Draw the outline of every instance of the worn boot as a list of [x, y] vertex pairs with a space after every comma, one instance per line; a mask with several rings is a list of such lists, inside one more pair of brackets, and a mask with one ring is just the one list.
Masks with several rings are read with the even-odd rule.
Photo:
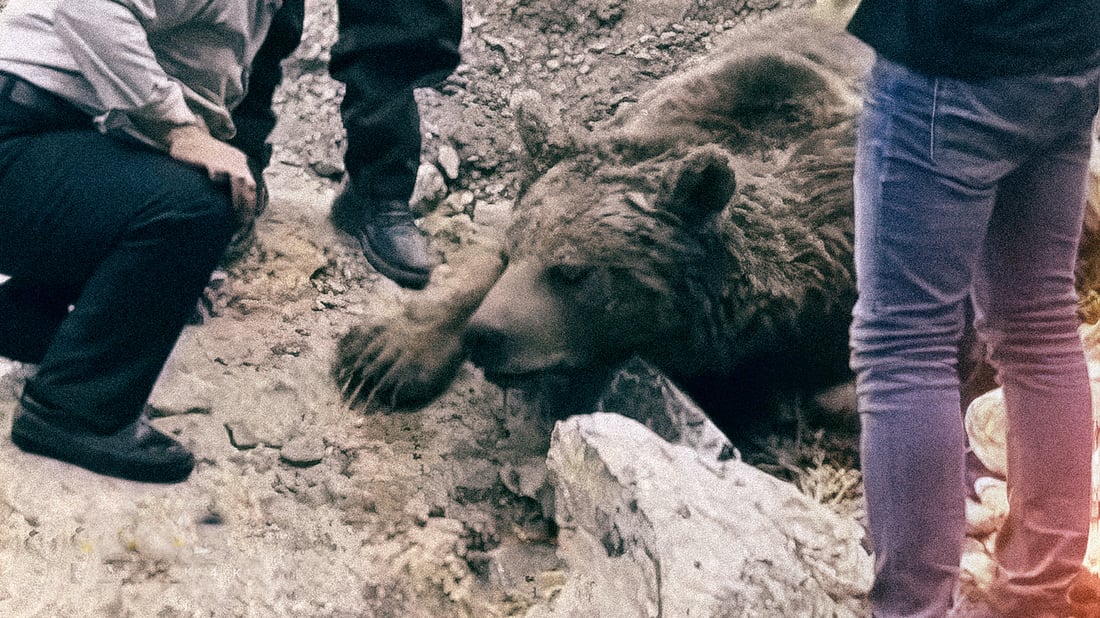
[[433, 265], [427, 241], [415, 224], [413, 216], [406, 201], [369, 198], [354, 190], [349, 182], [334, 201], [331, 214], [332, 221], [336, 227], [354, 236], [358, 241], [368, 262], [380, 273], [406, 288], [421, 289], [427, 285]]

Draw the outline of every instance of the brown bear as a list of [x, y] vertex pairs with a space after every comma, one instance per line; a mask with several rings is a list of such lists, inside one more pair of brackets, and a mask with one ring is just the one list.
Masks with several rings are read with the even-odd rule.
[[777, 403], [849, 379], [847, 333], [854, 298], [852, 177], [859, 80], [869, 63], [869, 52], [834, 23], [822, 22], [810, 11], [788, 9], [731, 31], [730, 42], [689, 69], [661, 81], [635, 105], [581, 139], [561, 133], [528, 99], [516, 108], [520, 134], [532, 155], [534, 178], [518, 198], [507, 238], [507, 265], [497, 279], [501, 263], [483, 259], [459, 303], [450, 298], [438, 315], [407, 315], [393, 323], [352, 331], [341, 344], [335, 373], [349, 398], [380, 398], [409, 405], [431, 397], [447, 385], [464, 352], [496, 383], [563, 384], [556, 392], [563, 413], [581, 411], [610, 369], [631, 356], [641, 356], [683, 385], [729, 434], [775, 410]]

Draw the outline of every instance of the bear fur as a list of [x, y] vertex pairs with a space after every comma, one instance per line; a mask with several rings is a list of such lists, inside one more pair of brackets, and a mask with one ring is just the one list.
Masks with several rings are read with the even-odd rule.
[[[468, 352], [491, 379], [613, 366], [633, 353], [649, 360], [685, 387], [726, 432], [733, 434], [774, 414], [777, 405], [848, 379], [848, 326], [855, 293], [852, 260], [852, 178], [859, 80], [870, 57], [857, 41], [816, 21], [807, 12], [789, 12], [744, 26], [730, 46], [708, 57], [697, 67], [663, 81], [636, 105], [540, 176], [520, 198], [508, 239], [509, 265], [467, 325]], [[587, 403], [573, 391], [574, 402], [566, 411], [582, 410]]]
[[335, 374], [350, 401], [379, 398], [413, 406], [447, 387], [461, 349], [498, 384], [563, 382], [558, 403], [564, 413], [583, 411], [592, 389], [619, 363], [637, 354], [682, 384], [729, 434], [771, 412], [784, 401], [848, 380], [848, 325], [854, 300], [852, 182], [859, 81], [869, 65], [870, 52], [834, 22], [824, 22], [809, 10], [784, 10], [746, 24], [730, 33], [730, 42], [689, 69], [665, 79], [634, 105], [586, 136], [571, 135], [546, 115], [537, 96], [517, 96], [516, 113], [521, 138], [531, 154], [532, 179], [517, 201], [506, 240], [507, 265], [497, 279], [499, 264], [484, 265], [483, 289], [468, 289], [434, 322], [405, 315], [404, 322], [354, 330], [341, 343]]

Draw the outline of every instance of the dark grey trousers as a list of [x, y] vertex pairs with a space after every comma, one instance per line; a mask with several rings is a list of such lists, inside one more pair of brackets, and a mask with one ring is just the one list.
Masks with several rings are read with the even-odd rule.
[[100, 134], [85, 116], [41, 92], [28, 98], [29, 86], [23, 81], [12, 97], [11, 77], [0, 79], [0, 115], [0, 270], [12, 278], [0, 286], [0, 355], [39, 364], [38, 372], [26, 383], [25, 392], [45, 406], [62, 412], [71, 420], [108, 433], [126, 424], [138, 416], [232, 233], [235, 223], [227, 190], [212, 183], [202, 170], [181, 164], [162, 153]]
[[[449, 75], [460, 61], [459, 48], [462, 32], [462, 8], [460, 0], [339, 0], [338, 40], [332, 51], [329, 73], [347, 87], [340, 110], [347, 137], [345, 165], [354, 184], [378, 199], [407, 201], [413, 191], [421, 150], [420, 117], [412, 89], [432, 85]], [[254, 158], [266, 160], [263, 145], [275, 122], [271, 109], [272, 94], [281, 76], [279, 63], [298, 45], [302, 29], [302, 0], [286, 0], [252, 66], [249, 93], [233, 115], [240, 134], [232, 142]]]

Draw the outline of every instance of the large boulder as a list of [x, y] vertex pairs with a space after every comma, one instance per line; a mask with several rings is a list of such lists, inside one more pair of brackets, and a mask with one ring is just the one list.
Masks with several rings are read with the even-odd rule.
[[532, 609], [527, 618], [555, 616], [678, 616], [827, 617], [863, 615], [872, 577], [872, 559], [863, 545], [864, 531], [855, 520], [842, 518], [790, 485], [736, 459], [719, 461], [688, 446], [669, 443], [636, 421], [617, 414], [578, 415], [558, 423], [553, 434], [548, 463], [559, 532], [559, 555], [569, 566], [565, 585], [548, 606]]

